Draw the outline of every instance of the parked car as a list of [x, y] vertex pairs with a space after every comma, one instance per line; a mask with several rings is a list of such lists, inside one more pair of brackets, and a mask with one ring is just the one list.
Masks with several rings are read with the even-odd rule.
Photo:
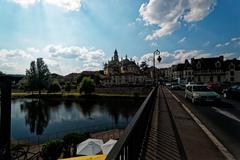
[[172, 84], [170, 87], [171, 90], [184, 90], [184, 87], [178, 84]]
[[208, 86], [204, 85], [190, 84], [192, 85], [187, 85], [186, 89], [185, 90], [185, 97], [186, 99], [190, 99], [192, 103], [203, 102], [216, 102], [220, 101], [220, 95], [217, 93], [209, 89]]
[[236, 98], [234, 99], [240, 98], [240, 85], [234, 85], [230, 87], [226, 90], [222, 92], [224, 93], [224, 97], [231, 98]]

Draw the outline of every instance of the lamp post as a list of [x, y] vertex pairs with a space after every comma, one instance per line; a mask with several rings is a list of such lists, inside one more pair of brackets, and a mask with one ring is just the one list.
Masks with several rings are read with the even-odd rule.
[[162, 59], [160, 55], [160, 51], [158, 50], [157, 50], [153, 52], [153, 63], [154, 71], [153, 75], [154, 81], [154, 86], [156, 86], [157, 85], [156, 80], [156, 73], [155, 60], [155, 56], [157, 55], [158, 56], [157, 59], [159, 63], [160, 63]]

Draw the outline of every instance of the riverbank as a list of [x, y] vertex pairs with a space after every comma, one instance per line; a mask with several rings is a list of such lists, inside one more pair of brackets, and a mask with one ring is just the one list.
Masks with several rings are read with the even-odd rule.
[[12, 90], [12, 98], [55, 98], [61, 98], [88, 97], [146, 97], [150, 91], [151, 90], [150, 86], [149, 88], [143, 87], [114, 87], [112, 88], [96, 88], [95, 92], [90, 95], [80, 94], [77, 90], [73, 90], [70, 92], [62, 92], [52, 93], [42, 92], [40, 96], [38, 93], [39, 92], [25, 92], [21, 90]]

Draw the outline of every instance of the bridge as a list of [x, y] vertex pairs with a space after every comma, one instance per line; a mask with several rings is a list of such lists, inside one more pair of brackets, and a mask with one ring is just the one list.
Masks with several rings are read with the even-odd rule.
[[108, 160], [153, 160], [179, 160], [194, 159], [192, 160], [234, 159], [234, 158], [227, 150], [191, 112], [166, 88], [162, 86], [153, 88], [153, 89], [139, 109], [121, 137], [106, 158]]
[[[221, 143], [211, 133], [178, 99], [175, 95], [174, 95], [166, 88], [162, 86], [154, 87], [147, 97], [118, 141], [106, 158], [108, 160], [159, 160], [163, 159], [170, 160], [184, 160], [188, 159], [201, 160], [226, 159], [233, 160], [235, 159]], [[0, 137], [0, 159], [10, 159], [10, 131], [11, 123], [10, 119], [11, 113], [11, 82], [19, 80], [19, 77], [4, 75], [6, 76], [0, 76], [1, 100], [1, 114]]]

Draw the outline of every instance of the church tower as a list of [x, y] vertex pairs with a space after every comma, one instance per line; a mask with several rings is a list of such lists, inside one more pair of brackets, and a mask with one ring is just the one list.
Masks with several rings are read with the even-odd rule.
[[117, 50], [115, 48], [113, 60], [117, 62], [119, 62], [119, 59]]

